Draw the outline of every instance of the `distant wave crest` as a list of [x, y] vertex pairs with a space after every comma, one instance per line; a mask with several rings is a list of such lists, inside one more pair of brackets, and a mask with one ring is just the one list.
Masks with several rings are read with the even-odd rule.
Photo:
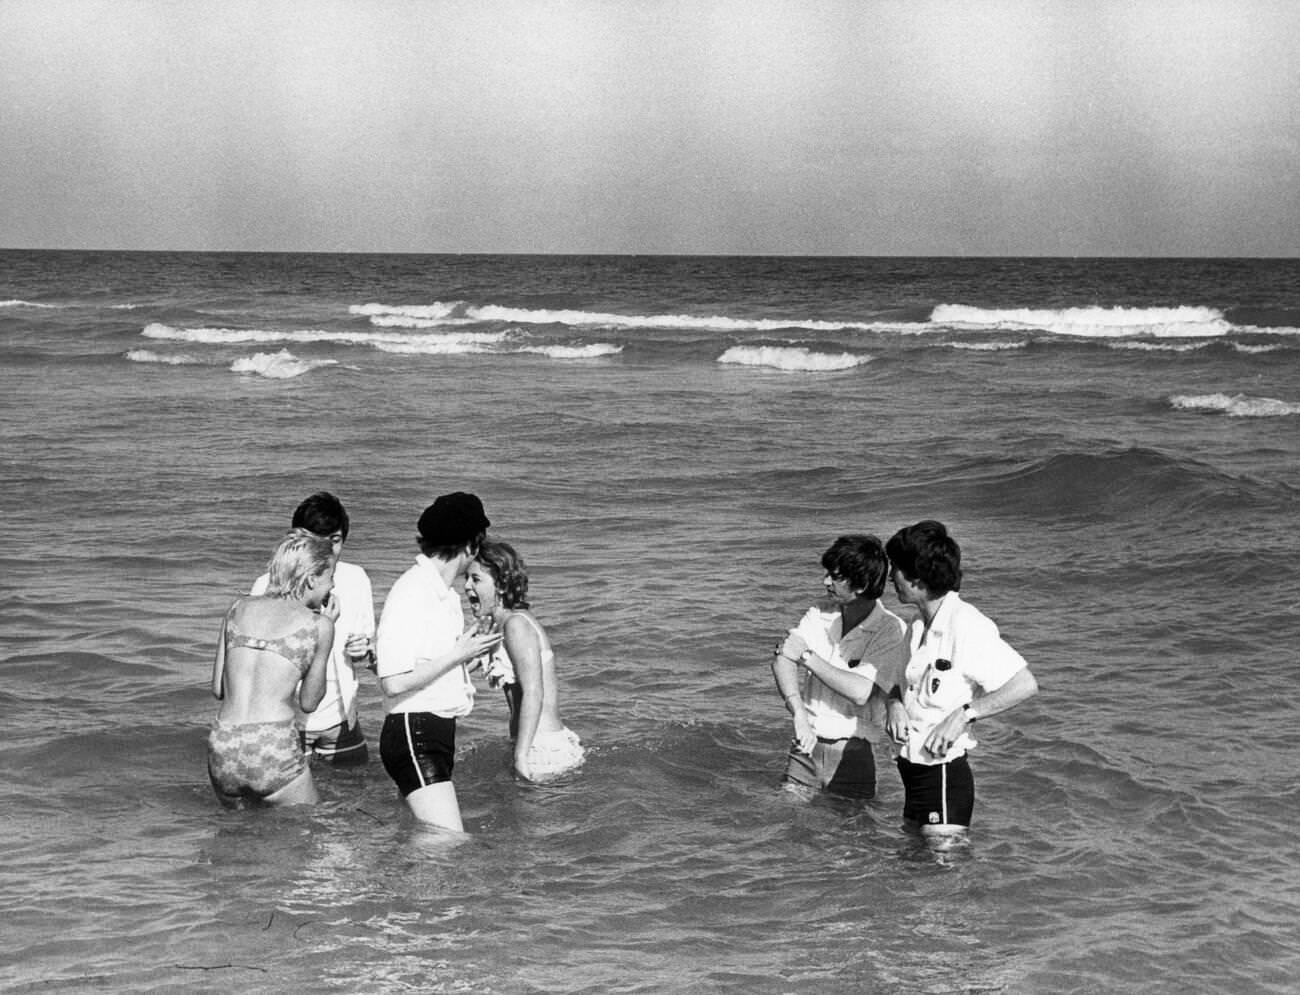
[[1025, 341], [993, 341], [989, 342], [954, 342], [950, 344], [953, 349], [966, 351], [989, 352], [1011, 351], [1027, 348], [1029, 343]]
[[1220, 337], [1234, 330], [1221, 311], [1212, 308], [1188, 306], [1167, 308], [1108, 308], [1096, 307], [1053, 309], [988, 309], [963, 305], [938, 305], [931, 314], [930, 323], [956, 330], [977, 331], [1037, 330], [1060, 335], [1089, 338], [1149, 337], [1162, 338], [1195, 337]]
[[320, 367], [336, 365], [336, 360], [300, 360], [287, 350], [281, 350], [276, 353], [260, 353], [236, 360], [231, 366], [231, 371], [238, 373], [252, 373], [270, 379], [288, 379], [300, 376]]
[[1270, 398], [1252, 397], [1240, 394], [1232, 395], [1216, 393], [1205, 395], [1173, 395], [1169, 400], [1172, 407], [1179, 410], [1200, 411], [1225, 414], [1231, 417], [1278, 417], [1300, 414], [1300, 404]]
[[623, 351], [623, 347], [607, 343], [595, 343], [581, 346], [550, 345], [542, 346], [526, 346], [516, 350], [520, 352], [541, 354], [553, 359], [585, 359], [598, 358], [618, 354]]
[[202, 361], [195, 357], [184, 354], [165, 355], [150, 350], [134, 349], [126, 352], [126, 358], [130, 361], [140, 363], [148, 363], [170, 365], [199, 365]]
[[1232, 344], [1233, 349], [1241, 353], [1248, 354], [1265, 354], [1282, 350], [1287, 347], [1281, 344], [1251, 344], [1238, 342]]
[[[668, 313], [641, 314], [564, 308], [557, 309], [516, 307], [504, 305], [437, 301], [424, 305], [359, 304], [348, 307], [351, 314], [365, 317], [376, 327], [422, 328], [492, 322], [526, 326], [553, 325], [615, 329], [734, 333], [824, 332], [860, 332], [924, 335], [947, 332], [980, 334], [994, 332], [1033, 333], [1085, 339], [1212, 339], [1253, 330], [1233, 324], [1220, 309], [1200, 306], [1150, 307], [993, 308], [944, 303], [931, 309], [927, 320], [887, 320], [884, 314], [859, 320], [829, 320], [804, 316], [768, 318]], [[1022, 343], [963, 344], [964, 348], [988, 351], [1022, 347]], [[1268, 333], [1285, 334], [1295, 330], [1270, 328]]]
[[378, 317], [402, 317], [431, 320], [454, 316], [457, 308], [462, 306], [462, 302], [435, 302], [429, 305], [413, 305], [393, 306], [374, 303], [349, 306], [349, 313], [373, 318]]
[[437, 302], [427, 305], [387, 305], [375, 303], [349, 306], [349, 314], [367, 317], [372, 325], [378, 327], [411, 328], [430, 328], [451, 325], [474, 324], [478, 319], [464, 316], [465, 302]]
[[804, 372], [830, 372], [846, 370], [871, 362], [873, 357], [846, 353], [834, 354], [820, 353], [798, 347], [756, 347], [736, 346], [725, 351], [718, 359], [718, 363], [777, 368], [781, 370]]
[[451, 322], [503, 322], [524, 325], [556, 324], [575, 327], [589, 326], [611, 328], [736, 332], [741, 331], [767, 332], [788, 329], [820, 331], [864, 330], [879, 328], [875, 323], [830, 321], [811, 319], [752, 319], [721, 316], [700, 316], [676, 314], [653, 314], [649, 315], [597, 312], [574, 309], [531, 309], [489, 304], [468, 306], [461, 302], [436, 304], [398, 306], [378, 304], [354, 305], [349, 308], [351, 313], [369, 317], [372, 323], [418, 327], [422, 324], [443, 324]]
[[178, 328], [158, 323], [150, 323], [141, 332], [143, 337], [160, 340], [212, 345], [271, 344], [283, 342], [304, 343], [318, 342], [365, 343], [373, 341], [375, 333], [355, 332], [330, 332], [322, 330], [307, 330], [285, 331], [257, 329], [237, 329], [208, 327], [190, 328]]
[[[179, 328], [153, 322], [142, 330], [142, 336], [156, 340], [222, 346], [257, 344], [274, 345], [284, 343], [299, 345], [322, 343], [367, 346], [389, 354], [440, 356], [491, 353], [535, 353], [558, 359], [588, 359], [619, 354], [623, 346], [607, 343], [525, 345], [509, 348], [509, 340], [523, 333], [516, 329], [485, 331], [456, 330], [426, 333], [368, 331], [334, 332], [319, 330], [280, 331], [263, 329], [197, 328]], [[431, 322], [413, 315], [390, 315], [383, 305], [367, 305], [373, 320], [386, 321], [392, 317], [405, 327], [428, 326]], [[147, 361], [142, 350], [138, 361]], [[441, 306], [449, 313], [452, 305]], [[463, 323], [467, 319], [451, 319]]]
[[490, 352], [508, 337], [508, 332], [478, 333], [464, 332], [367, 339], [367, 343], [384, 352], [402, 355], [454, 355]]
[[1193, 352], [1206, 348], [1210, 344], [1205, 342], [1185, 343], [1167, 343], [1135, 341], [1107, 343], [1107, 348], [1124, 351], [1182, 353]]
[[414, 336], [407, 334], [366, 331], [338, 332], [319, 330], [296, 330], [236, 329], [207, 327], [191, 328], [178, 328], [153, 322], [140, 333], [145, 337], [160, 340], [212, 345], [269, 344], [288, 343], [299, 344], [322, 343], [371, 346], [397, 352], [453, 352], [458, 344], [467, 343], [483, 344], [500, 341], [506, 336], [505, 332], [460, 333], [445, 335]]

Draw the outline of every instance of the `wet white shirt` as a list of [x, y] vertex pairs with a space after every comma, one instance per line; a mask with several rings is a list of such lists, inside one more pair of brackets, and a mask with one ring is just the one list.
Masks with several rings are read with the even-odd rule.
[[968, 731], [959, 737], [944, 757], [936, 757], [923, 749], [930, 732], [951, 712], [972, 701], [974, 687], [987, 694], [998, 689], [1028, 664], [1021, 655], [1002, 638], [995, 623], [972, 605], [963, 601], [955, 591], [944, 596], [928, 631], [919, 617], [908, 626], [907, 645], [910, 653], [901, 685], [908, 718], [908, 736], [898, 755], [912, 763], [934, 765], [955, 759], [978, 744]]
[[[451, 651], [465, 627], [460, 595], [444, 582], [434, 561], [421, 553], [414, 565], [401, 575], [388, 593], [380, 618], [377, 636], [377, 676], [382, 679], [414, 671], [416, 660], [437, 658]], [[429, 712], [445, 717], [457, 717], [469, 714], [473, 707], [474, 690], [464, 663], [453, 667], [428, 685], [397, 695], [384, 695], [385, 712]]]

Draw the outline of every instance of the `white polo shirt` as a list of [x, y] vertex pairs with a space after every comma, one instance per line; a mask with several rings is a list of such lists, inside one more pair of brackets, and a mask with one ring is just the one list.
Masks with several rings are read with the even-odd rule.
[[907, 741], [899, 748], [899, 756], [913, 763], [932, 765], [954, 760], [978, 744], [969, 732], [961, 734], [944, 757], [935, 757], [923, 749], [928, 735], [948, 714], [973, 700], [973, 688], [978, 687], [984, 693], [995, 691], [1028, 665], [1021, 655], [1002, 639], [995, 623], [973, 606], [963, 601], [955, 591], [944, 596], [928, 632], [920, 616], [909, 625], [906, 639], [910, 652], [902, 683], [904, 704], [908, 715]]
[[[904, 658], [904, 622], [878, 602], [869, 615], [846, 635], [842, 633], [842, 614], [839, 605], [828, 599], [811, 607], [791, 632], [799, 634], [809, 649], [834, 667], [859, 674], [874, 682], [886, 693], [893, 685]], [[819, 737], [830, 739], [853, 737], [868, 738], [872, 729], [883, 725], [883, 698], [874, 694], [867, 704], [861, 706], [830, 688], [812, 673], [803, 670], [801, 695], [813, 729]]]
[[[434, 658], [451, 651], [465, 627], [460, 595], [444, 582], [433, 560], [420, 553], [414, 565], [399, 577], [388, 593], [381, 614], [376, 639], [377, 675], [381, 680], [414, 670], [416, 660]], [[386, 713], [431, 712], [444, 717], [457, 717], [469, 714], [473, 707], [474, 689], [465, 666], [461, 664], [454, 667], [429, 684], [398, 695], [384, 695]]]

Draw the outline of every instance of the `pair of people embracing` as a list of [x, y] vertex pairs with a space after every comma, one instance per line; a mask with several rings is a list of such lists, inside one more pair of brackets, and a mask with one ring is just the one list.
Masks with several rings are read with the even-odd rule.
[[[488, 678], [504, 687], [510, 709], [515, 771], [529, 780], [546, 780], [578, 767], [584, 760], [583, 747], [560, 719], [554, 657], [548, 635], [529, 609], [527, 572], [512, 546], [485, 538], [490, 522], [477, 495], [457, 492], [438, 497], [421, 515], [417, 524], [419, 553], [414, 564], [395, 582], [385, 601], [376, 635], [377, 673], [384, 696], [385, 719], [380, 736], [380, 758], [414, 816], [423, 823], [458, 832], [464, 828], [453, 780], [456, 720], [471, 713], [475, 692], [470, 673], [505, 653]], [[456, 582], [464, 582], [476, 624], [467, 627]]]

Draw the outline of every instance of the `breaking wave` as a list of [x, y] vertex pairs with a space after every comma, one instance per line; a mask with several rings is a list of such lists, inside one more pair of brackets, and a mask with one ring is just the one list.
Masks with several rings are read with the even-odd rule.
[[1176, 410], [1196, 411], [1226, 415], [1230, 417], [1260, 418], [1267, 417], [1279, 417], [1300, 414], [1300, 404], [1270, 398], [1252, 397], [1241, 394], [1231, 395], [1219, 393], [1204, 395], [1174, 395], [1169, 398], [1170, 405]]
[[130, 361], [140, 363], [150, 363], [168, 365], [199, 365], [203, 362], [195, 357], [184, 354], [165, 355], [148, 350], [140, 349], [128, 350], [125, 356]]
[[727, 350], [717, 359], [719, 363], [773, 368], [781, 370], [800, 372], [835, 372], [853, 368], [871, 362], [874, 357], [846, 353], [834, 354], [820, 353], [797, 347], [749, 347], [737, 346]]
[[259, 353], [252, 356], [235, 360], [230, 368], [233, 373], [251, 373], [270, 379], [288, 379], [300, 376], [320, 367], [338, 365], [336, 360], [300, 360], [287, 350], [282, 350], [276, 353]]

